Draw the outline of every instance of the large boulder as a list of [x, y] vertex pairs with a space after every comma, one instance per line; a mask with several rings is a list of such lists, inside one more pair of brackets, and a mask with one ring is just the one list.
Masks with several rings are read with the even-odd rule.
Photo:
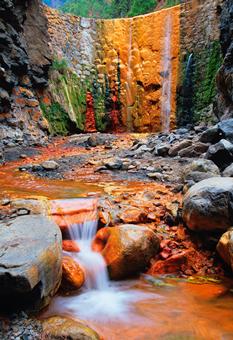
[[189, 228], [196, 231], [209, 231], [221, 229], [222, 230], [226, 230], [233, 225], [233, 178], [228, 178], [216, 177], [204, 180], [194, 185], [185, 195], [183, 203], [183, 219]]
[[233, 162], [233, 144], [228, 141], [224, 139], [222, 139], [216, 144], [210, 146], [206, 154], [206, 159], [212, 160], [221, 170], [223, 170]]
[[233, 177], [233, 163], [227, 167], [223, 172], [223, 176], [226, 177]]
[[110, 277], [117, 280], [127, 278], [142, 271], [144, 271], [149, 264], [150, 260], [158, 253], [160, 242], [157, 236], [150, 228], [142, 226], [127, 224], [111, 228], [109, 227], [101, 229], [97, 234], [93, 244], [94, 248], [97, 246], [98, 250], [101, 251], [107, 263], [109, 271]]
[[62, 254], [62, 239], [60, 230], [52, 220], [40, 215], [26, 215], [28, 216], [19, 217], [8, 223], [0, 223], [0, 291], [1, 305], [6, 308], [18, 305], [29, 305], [30, 307], [38, 309], [48, 304], [51, 298], [56, 292], [60, 285], [62, 270], [61, 264]]
[[219, 241], [217, 246], [217, 250], [219, 254], [226, 264], [228, 264], [233, 270], [233, 228], [232, 228], [227, 231], [227, 232], [223, 234]]
[[43, 330], [42, 338], [45, 340], [62, 340], [66, 339], [73, 340], [101, 340], [100, 336], [92, 329], [78, 320], [75, 320], [65, 317], [54, 316], [44, 320], [42, 324]]

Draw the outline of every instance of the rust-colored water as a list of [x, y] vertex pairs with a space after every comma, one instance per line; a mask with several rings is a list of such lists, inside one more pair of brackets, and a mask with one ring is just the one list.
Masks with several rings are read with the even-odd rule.
[[[102, 306], [99, 297], [97, 290], [90, 299], [90, 304], [87, 310], [82, 310], [82, 302], [83, 308], [87, 308], [84, 299], [76, 300], [69, 304], [69, 298], [63, 298], [55, 303], [46, 314], [49, 315], [66, 315], [76, 318], [82, 319], [82, 316], [88, 314], [89, 316], [88, 324], [94, 328], [103, 336], [105, 340], [165, 340], [228, 340], [233, 339], [233, 297], [230, 288], [232, 284], [228, 281], [220, 284], [211, 283], [205, 284], [194, 284], [170, 279], [168, 282], [173, 286], [158, 287], [150, 285], [141, 281], [125, 282], [118, 284], [113, 293], [114, 298], [117, 299], [117, 294], [125, 294], [125, 302], [127, 305], [127, 294], [133, 294], [135, 301], [140, 294], [145, 294], [144, 298], [137, 302], [132, 302], [132, 295], [130, 299], [132, 303], [126, 308], [122, 307], [118, 314], [113, 318], [113, 308], [110, 303], [111, 310], [107, 313], [105, 304], [102, 300]], [[100, 311], [98, 321], [98, 316], [92, 314], [99, 304], [102, 311], [102, 316]], [[110, 304], [106, 299], [106, 305]], [[88, 295], [84, 298], [88, 300]]]

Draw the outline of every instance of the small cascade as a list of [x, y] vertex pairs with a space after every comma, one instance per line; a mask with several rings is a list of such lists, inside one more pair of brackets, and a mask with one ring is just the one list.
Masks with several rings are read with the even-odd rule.
[[165, 132], [169, 132], [170, 128], [171, 105], [172, 85], [172, 63], [171, 44], [172, 22], [172, 18], [170, 14], [166, 19], [165, 29], [164, 48], [162, 71], [163, 81], [162, 86], [161, 109], [161, 113], [162, 131]]
[[78, 199], [74, 200], [61, 200], [53, 201], [52, 212], [53, 217], [59, 226], [68, 227], [68, 231], [70, 239], [77, 242], [81, 251], [77, 253], [67, 253], [67, 255], [71, 256], [84, 268], [86, 281], [85, 284], [87, 289], [101, 290], [106, 289], [109, 285], [109, 280], [105, 261], [101, 254], [93, 251], [91, 245], [97, 231], [97, 226], [98, 222], [97, 217], [97, 199]]
[[85, 286], [74, 295], [63, 297], [59, 296], [54, 299], [47, 314], [54, 315], [64, 314], [94, 322], [105, 321], [117, 322], [120, 321], [124, 323], [131, 322], [129, 323], [142, 321], [141, 317], [135, 316], [131, 309], [133, 304], [140, 300], [153, 298], [156, 296], [135, 289], [123, 288], [122, 284], [110, 282], [105, 261], [101, 254], [93, 251], [91, 245], [97, 230], [97, 199], [93, 198], [87, 199], [78, 199], [56, 200], [52, 201], [51, 206], [51, 214], [54, 220], [60, 227], [64, 236], [76, 241], [80, 249], [80, 252], [74, 253], [64, 251], [64, 255], [70, 256], [80, 264], [85, 272]]
[[127, 114], [127, 127], [128, 131], [132, 131], [133, 129], [132, 112], [132, 107], [134, 103], [133, 86], [133, 79], [132, 60], [132, 55], [133, 35], [133, 19], [128, 19], [130, 20], [129, 27], [129, 35], [128, 54], [128, 61], [127, 70], [126, 89], [126, 94]]

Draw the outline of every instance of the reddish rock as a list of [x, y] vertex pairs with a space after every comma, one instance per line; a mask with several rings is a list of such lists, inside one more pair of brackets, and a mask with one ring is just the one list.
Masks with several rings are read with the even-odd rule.
[[63, 240], [62, 245], [63, 250], [69, 252], [79, 252], [80, 250], [80, 249], [76, 241], [70, 240]]
[[68, 256], [64, 256], [62, 260], [62, 288], [65, 290], [73, 290], [80, 289], [83, 285], [85, 281], [85, 276], [83, 271], [77, 262], [72, 258]]
[[87, 105], [86, 113], [85, 128], [85, 132], [96, 132], [95, 115], [94, 111], [94, 107], [93, 98], [91, 92], [88, 91], [86, 95], [86, 107]]
[[128, 224], [129, 223], [140, 223], [145, 221], [147, 217], [147, 214], [142, 210], [137, 208], [131, 207], [125, 210], [120, 214], [119, 215], [120, 220], [124, 223]]
[[186, 273], [198, 272], [201, 267], [203, 264], [203, 259], [201, 255], [194, 249], [193, 248], [181, 251], [167, 258], [163, 255], [167, 249], [166, 247], [160, 254], [161, 257], [166, 258], [165, 260], [161, 260], [157, 261], [154, 263], [149, 271], [149, 274], [153, 275], [158, 274], [165, 274], [182, 272]]

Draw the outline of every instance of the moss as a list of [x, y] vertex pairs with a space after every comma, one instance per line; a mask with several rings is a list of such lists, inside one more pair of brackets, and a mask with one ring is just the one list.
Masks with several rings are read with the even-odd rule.
[[58, 71], [62, 73], [66, 71], [68, 67], [68, 61], [67, 63], [66, 59], [60, 59], [56, 58], [53, 60], [52, 67], [51, 65], [52, 70], [54, 70]]
[[216, 95], [216, 75], [219, 68], [222, 62], [221, 49], [219, 41], [214, 41], [207, 49], [195, 56], [195, 72], [194, 76], [195, 88], [194, 102], [195, 116], [194, 118], [197, 122], [200, 118], [200, 112], [212, 103], [214, 98]]
[[184, 125], [188, 123], [197, 123], [203, 119], [203, 113], [207, 107], [209, 107], [216, 95], [216, 75], [219, 68], [221, 66], [222, 60], [221, 50], [219, 41], [214, 41], [204, 50], [203, 50], [198, 53], [193, 53], [192, 71], [188, 73], [189, 79], [187, 79], [187, 69], [188, 56], [191, 52], [181, 61], [181, 71], [180, 82], [181, 86], [178, 92], [177, 101], [177, 117], [178, 125]]
[[48, 106], [43, 103], [40, 104], [44, 117], [48, 120], [50, 129], [50, 133], [53, 135], [66, 135], [69, 133], [70, 127], [70, 121], [69, 116], [67, 113], [58, 102], [55, 102]]

